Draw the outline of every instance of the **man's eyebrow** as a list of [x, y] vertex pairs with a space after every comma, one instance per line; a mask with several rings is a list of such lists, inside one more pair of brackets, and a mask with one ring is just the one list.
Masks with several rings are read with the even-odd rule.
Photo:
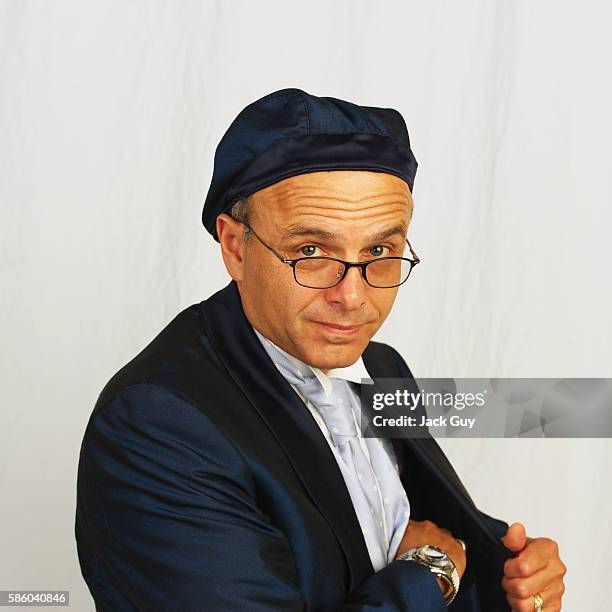
[[330, 240], [335, 240], [341, 237], [336, 233], [312, 226], [300, 225], [293, 225], [283, 230], [283, 231], [280, 235], [280, 240], [288, 240], [296, 237], [305, 236], [316, 236], [323, 239]]
[[[326, 240], [339, 240], [342, 238], [339, 234], [313, 226], [299, 225], [294, 225], [284, 229], [280, 236], [281, 241], [289, 240], [293, 238], [304, 236], [314, 236]], [[398, 234], [404, 237], [407, 231], [407, 226], [403, 221], [394, 226], [378, 232], [370, 237], [368, 242], [374, 242], [383, 240], [391, 236]]]
[[407, 232], [407, 227], [405, 223], [401, 222], [396, 225], [390, 228], [383, 230], [371, 237], [370, 241], [373, 242], [380, 241], [397, 234], [402, 235], [400, 236], [405, 237]]

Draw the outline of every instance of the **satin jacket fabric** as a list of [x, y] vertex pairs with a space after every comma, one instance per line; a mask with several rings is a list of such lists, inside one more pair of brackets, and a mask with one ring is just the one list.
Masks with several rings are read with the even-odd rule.
[[[188, 612], [192, 611], [435, 612], [447, 610], [438, 586], [428, 569], [415, 563], [395, 560], [375, 574], [348, 491], [329, 446], [304, 404], [271, 361], [245, 317], [234, 281], [205, 301], [181, 311], [148, 346], [111, 378], [100, 394], [85, 432], [79, 460], [75, 533], [81, 570], [99, 611]], [[483, 612], [509, 611], [501, 585], [504, 561], [513, 555], [499, 542], [508, 525], [479, 511], [434, 439], [393, 439], [413, 519], [429, 519], [468, 543], [468, 568], [451, 611], [474, 611], [476, 597]], [[387, 345], [371, 341], [361, 357], [371, 377], [413, 377], [400, 355]]]

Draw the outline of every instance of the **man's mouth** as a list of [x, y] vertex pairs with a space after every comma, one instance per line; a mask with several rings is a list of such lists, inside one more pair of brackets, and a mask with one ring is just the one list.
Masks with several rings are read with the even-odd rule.
[[316, 323], [330, 330], [338, 333], [347, 334], [353, 333], [359, 329], [362, 325], [347, 325], [335, 323], [327, 322], [313, 321]]

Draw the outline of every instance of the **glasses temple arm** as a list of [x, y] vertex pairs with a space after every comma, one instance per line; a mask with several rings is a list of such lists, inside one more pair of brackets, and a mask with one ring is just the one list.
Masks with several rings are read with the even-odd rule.
[[416, 264], [420, 262], [420, 259], [415, 252], [412, 247], [408, 239], [406, 239], [410, 252], [414, 259], [415, 263]]
[[248, 231], [252, 232], [259, 241], [264, 246], [272, 252], [281, 262], [286, 263], [290, 261], [283, 257], [279, 254], [271, 247], [264, 242], [257, 234], [251, 226], [245, 222], [241, 222], [248, 230]]

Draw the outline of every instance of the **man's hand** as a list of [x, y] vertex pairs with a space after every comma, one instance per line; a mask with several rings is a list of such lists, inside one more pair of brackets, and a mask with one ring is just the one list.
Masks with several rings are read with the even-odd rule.
[[509, 550], [519, 553], [516, 557], [505, 562], [502, 586], [506, 593], [507, 600], [513, 612], [534, 612], [534, 596], [539, 593], [543, 601], [543, 610], [550, 612], [561, 610], [561, 599], [565, 589], [563, 579], [567, 569], [559, 557], [559, 550], [556, 542], [547, 538], [527, 538], [524, 526], [520, 523], [514, 523], [509, 528], [502, 541]]
[[398, 557], [409, 549], [426, 545], [432, 545], [437, 547], [446, 552], [455, 565], [461, 578], [466, 570], [466, 554], [460, 544], [451, 533], [446, 529], [438, 527], [435, 523], [427, 520], [423, 521], [417, 521], [411, 518], [407, 526], [397, 551], [396, 558]]

